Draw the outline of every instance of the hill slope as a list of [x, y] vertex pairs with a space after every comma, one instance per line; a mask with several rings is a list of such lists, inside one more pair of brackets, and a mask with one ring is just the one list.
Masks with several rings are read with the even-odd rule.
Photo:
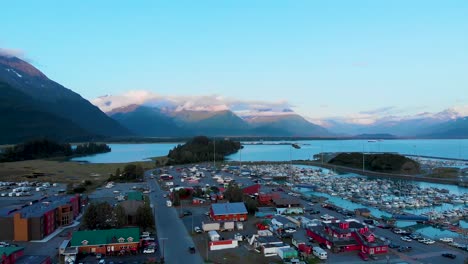
[[95, 106], [78, 94], [47, 78], [45, 75], [32, 65], [16, 57], [0, 56], [0, 81], [7, 83], [13, 88], [29, 96], [36, 101], [41, 101], [40, 110], [71, 121], [83, 129], [91, 134], [107, 136], [123, 136], [132, 134], [128, 130], [106, 115]]
[[88, 132], [69, 120], [41, 110], [44, 106], [40, 102], [36, 102], [33, 98], [15, 89], [8, 84], [0, 81], [0, 116], [0, 144], [8, 144], [20, 142], [40, 137], [44, 137], [56, 140], [64, 141], [79, 140], [85, 140], [93, 136]]
[[188, 136], [190, 133], [184, 129], [179, 127], [172, 119], [163, 113], [157, 108], [146, 107], [146, 106], [131, 105], [129, 106], [115, 109], [107, 114], [137, 135], [149, 137], [169, 137]]

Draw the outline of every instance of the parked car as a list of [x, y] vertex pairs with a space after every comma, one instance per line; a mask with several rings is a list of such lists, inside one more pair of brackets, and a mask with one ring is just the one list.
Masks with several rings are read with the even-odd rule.
[[448, 243], [453, 242], [453, 238], [449, 237], [446, 237], [438, 239], [442, 242], [444, 242]]
[[100, 253], [96, 254], [96, 258], [99, 259], [103, 258], [102, 257], [102, 255], [103, 254]]
[[202, 233], [202, 231], [200, 227], [196, 226], [195, 228], [194, 226], [194, 231], [197, 233]]
[[184, 216], [187, 216], [192, 215], [192, 212], [187, 210], [186, 209], [183, 213]]
[[195, 247], [189, 247], [189, 249], [188, 249], [191, 254], [194, 254], [196, 251]]
[[400, 246], [400, 245], [392, 243], [390, 243], [388, 247], [393, 249], [401, 247]]
[[426, 239], [423, 243], [427, 245], [434, 244], [435, 242], [435, 241], [430, 239]]
[[408, 242], [411, 242], [412, 240], [410, 237], [404, 236], [400, 238], [402, 239], [401, 240]]
[[144, 254], [153, 254], [155, 252], [155, 248], [150, 246], [150, 247], [145, 248], [143, 251]]
[[368, 261], [369, 259], [368, 255], [364, 253], [363, 253], [361, 250], [358, 254], [361, 259], [365, 261]]
[[390, 225], [384, 224], [380, 224], [376, 226], [382, 229], [389, 229], [392, 227]]
[[378, 260], [378, 257], [376, 255], [372, 254], [368, 256], [370, 257], [369, 258], [373, 260]]
[[456, 257], [456, 255], [455, 254], [447, 253], [443, 253], [442, 256], [448, 258], [455, 259]]
[[408, 246], [402, 246], [397, 250], [400, 252], [408, 252], [412, 250], [412, 247]]

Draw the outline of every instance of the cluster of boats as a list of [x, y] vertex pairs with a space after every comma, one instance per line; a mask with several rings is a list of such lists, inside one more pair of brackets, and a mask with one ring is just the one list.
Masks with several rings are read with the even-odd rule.
[[356, 176], [352, 177], [332, 177], [326, 176], [324, 177], [308, 177], [305, 182], [315, 187], [315, 191], [319, 192], [326, 193], [332, 196], [336, 196], [362, 204], [377, 207], [383, 209], [411, 209], [431, 207], [441, 205], [445, 203], [458, 204], [468, 204], [468, 194], [466, 193], [460, 195], [452, 194], [448, 190], [430, 187], [424, 188], [411, 183], [384, 179], [371, 179]]

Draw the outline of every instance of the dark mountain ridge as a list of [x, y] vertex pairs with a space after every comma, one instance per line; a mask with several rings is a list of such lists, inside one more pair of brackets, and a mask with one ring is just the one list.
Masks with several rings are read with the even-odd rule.
[[118, 136], [129, 136], [133, 134], [117, 122], [110, 118], [96, 107], [76, 93], [51, 80], [34, 66], [18, 58], [0, 55], [0, 109], [1, 113], [0, 122], [2, 129], [0, 133], [0, 143], [16, 143], [31, 139], [44, 138], [61, 141], [86, 141]]

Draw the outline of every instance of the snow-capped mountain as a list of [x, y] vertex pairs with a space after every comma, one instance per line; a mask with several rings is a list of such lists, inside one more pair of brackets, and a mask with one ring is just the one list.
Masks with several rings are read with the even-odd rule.
[[134, 132], [143, 131], [147, 134], [148, 129], [139, 129], [136, 120], [143, 120], [141, 110], [149, 108], [158, 113], [158, 117], [148, 118], [147, 114], [149, 110], [145, 110], [147, 122], [163, 124], [160, 118], [164, 114], [165, 120], [169, 119], [181, 129], [195, 135], [200, 134], [222, 136], [312, 136], [321, 137], [330, 135], [326, 129], [311, 123], [294, 112], [287, 103], [281, 102], [272, 103], [255, 101], [250, 102], [228, 99], [217, 96], [172, 97], [168, 96], [164, 97], [144, 91], [134, 91], [121, 95], [113, 96], [109, 95], [97, 98], [92, 102], [106, 112], [108, 115], [125, 125]]

